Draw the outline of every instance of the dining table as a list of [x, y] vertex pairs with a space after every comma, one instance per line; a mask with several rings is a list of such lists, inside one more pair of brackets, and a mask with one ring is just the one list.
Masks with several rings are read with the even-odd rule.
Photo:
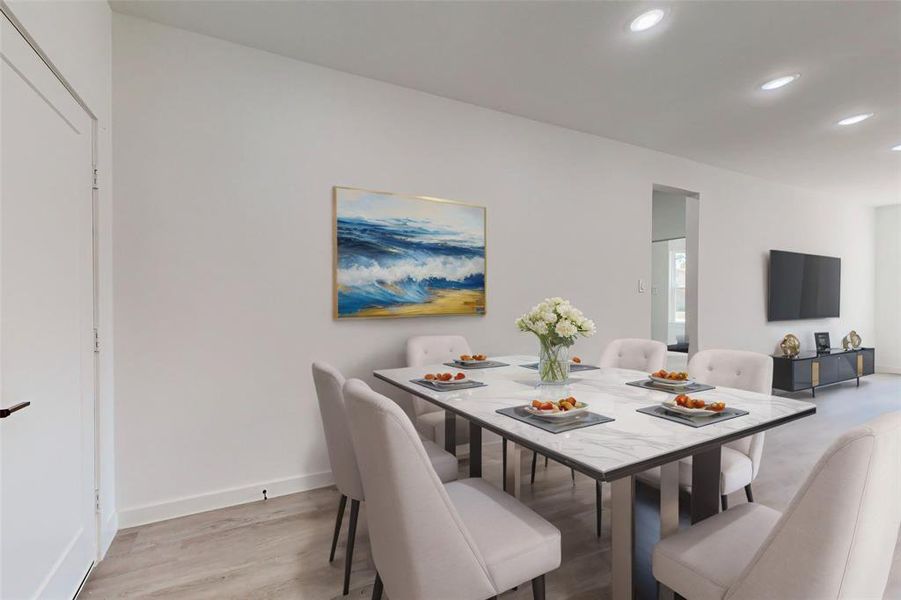
[[[638, 473], [660, 466], [660, 524], [661, 538], [679, 529], [679, 460], [691, 456], [691, 523], [695, 523], [720, 512], [720, 451], [724, 444], [815, 414], [815, 403], [725, 387], [692, 393], [690, 397], [720, 402], [747, 414], [693, 426], [644, 412], [672, 399], [679, 391], [651, 389], [627, 384], [648, 380], [648, 373], [626, 369], [579, 366], [564, 383], [546, 385], [541, 383], [533, 355], [491, 356], [495, 367], [479, 369], [461, 369], [442, 364], [374, 370], [373, 376], [445, 410], [445, 449], [456, 454], [456, 416], [469, 422], [469, 476], [482, 477], [482, 430], [492, 431], [504, 440], [503, 488], [518, 497], [523, 475], [521, 461], [523, 449], [534, 451], [600, 482], [609, 482], [611, 489], [612, 596], [616, 599], [633, 597], [633, 566], [635, 483]], [[497, 411], [529, 405], [533, 400], [557, 400], [570, 396], [587, 405], [586, 411], [607, 417], [611, 420], [554, 434], [541, 428], [532, 419], [520, 420]], [[463, 381], [482, 383], [477, 387], [439, 391], [419, 383], [426, 373], [464, 373]]]

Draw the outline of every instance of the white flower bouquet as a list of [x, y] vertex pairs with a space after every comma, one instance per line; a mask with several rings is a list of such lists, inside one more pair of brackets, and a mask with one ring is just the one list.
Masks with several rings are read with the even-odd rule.
[[544, 300], [516, 320], [516, 325], [520, 331], [533, 333], [539, 338], [540, 348], [539, 373], [543, 383], [557, 383], [567, 381], [569, 374], [569, 362], [568, 350], [575, 342], [578, 337], [588, 337], [596, 332], [595, 324], [578, 309], [572, 306], [569, 301], [557, 297]]

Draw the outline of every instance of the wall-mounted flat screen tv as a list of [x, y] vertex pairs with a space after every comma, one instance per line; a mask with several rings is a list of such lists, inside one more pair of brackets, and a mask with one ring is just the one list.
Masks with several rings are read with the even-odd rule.
[[771, 249], [769, 265], [768, 321], [839, 317], [840, 296], [841, 258], [804, 254]]

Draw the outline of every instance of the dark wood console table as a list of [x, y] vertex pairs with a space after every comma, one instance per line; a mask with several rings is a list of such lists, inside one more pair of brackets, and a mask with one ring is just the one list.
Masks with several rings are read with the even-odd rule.
[[795, 357], [787, 357], [774, 354], [773, 388], [792, 392], [810, 389], [815, 398], [816, 388], [845, 381], [856, 380], [859, 387], [860, 377], [873, 374], [875, 367], [875, 348], [861, 348], [854, 350], [835, 348], [826, 353], [804, 352]]

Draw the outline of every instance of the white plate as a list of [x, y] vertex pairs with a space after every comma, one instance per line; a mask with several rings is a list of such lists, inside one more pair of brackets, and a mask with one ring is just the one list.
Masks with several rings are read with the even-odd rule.
[[442, 381], [433, 380], [430, 382], [438, 388], [453, 389], [460, 386], [464, 384], [472, 383], [474, 381], [468, 378], [460, 380]]
[[720, 412], [704, 409], [697, 409], [684, 407], [680, 406], [673, 401], [665, 401], [661, 403], [667, 410], [679, 414], [695, 417], [710, 417], [719, 414]]
[[530, 405], [525, 407], [526, 412], [534, 416], [544, 419], [553, 420], [557, 420], [569, 418], [580, 415], [587, 411], [587, 404], [580, 408], [576, 408], [566, 411], [562, 411], [552, 412], [547, 410], [543, 411], [535, 408]]
[[686, 380], [673, 380], [662, 378], [656, 377], [653, 375], [648, 375], [649, 379], [658, 384], [667, 386], [672, 387], [684, 387], [692, 384], [695, 381], [690, 378]]
[[480, 365], [485, 363], [490, 362], [489, 359], [481, 360], [473, 360], [465, 361], [458, 359], [454, 359], [453, 362], [458, 365], [471, 366]]

